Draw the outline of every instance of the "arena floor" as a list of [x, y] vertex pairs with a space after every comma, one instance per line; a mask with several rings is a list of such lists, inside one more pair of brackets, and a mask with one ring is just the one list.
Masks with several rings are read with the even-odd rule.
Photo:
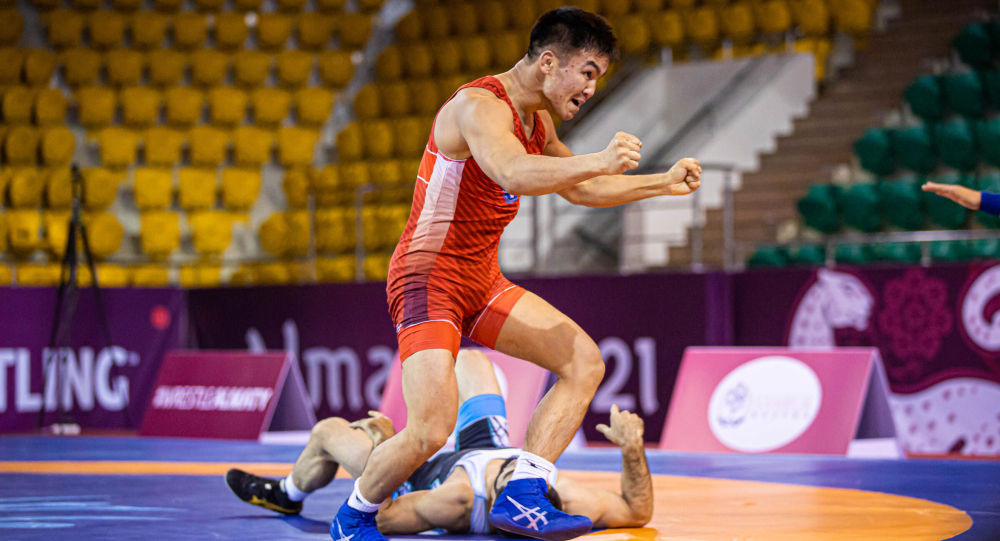
[[[594, 532], [587, 537], [595, 541], [662, 540], [930, 540], [947, 539], [1000, 541], [1000, 461], [958, 460], [870, 460], [808, 456], [701, 455], [650, 451], [648, 455], [656, 491], [656, 513], [648, 528]], [[264, 475], [285, 476], [301, 447], [242, 442], [121, 437], [76, 437], [0, 436], [0, 538], [16, 540], [85, 539], [328, 539], [328, 522], [351, 488], [346, 478], [310, 496], [300, 517], [283, 517], [243, 503], [227, 490], [221, 475], [233, 465]], [[613, 489], [618, 486], [619, 455], [614, 449], [569, 452], [559, 461], [560, 473]]]

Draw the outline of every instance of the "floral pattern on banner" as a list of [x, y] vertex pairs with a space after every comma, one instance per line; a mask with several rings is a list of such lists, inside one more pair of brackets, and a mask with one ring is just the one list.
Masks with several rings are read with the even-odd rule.
[[946, 285], [942, 280], [928, 277], [923, 269], [914, 268], [906, 271], [902, 277], [888, 281], [883, 290], [882, 308], [878, 316], [880, 330], [883, 336], [882, 340], [892, 354], [886, 356], [886, 368], [891, 378], [898, 381], [914, 381], [923, 377], [928, 361], [936, 356], [940, 349], [944, 338], [952, 329], [953, 317], [949, 310]]

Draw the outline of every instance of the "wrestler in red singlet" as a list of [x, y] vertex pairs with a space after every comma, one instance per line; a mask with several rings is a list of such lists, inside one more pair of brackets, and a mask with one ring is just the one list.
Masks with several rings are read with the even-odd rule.
[[[498, 245], [502, 232], [519, 210], [519, 197], [509, 195], [481, 170], [473, 157], [454, 161], [438, 151], [432, 129], [419, 168], [410, 216], [390, 261], [387, 286], [389, 308], [398, 335], [401, 360], [424, 349], [449, 349], [457, 356], [461, 336], [467, 336], [488, 347], [493, 347], [502, 325], [513, 306], [525, 290], [511, 283], [501, 274], [498, 262]], [[515, 133], [529, 154], [541, 154], [546, 142], [545, 127], [535, 111], [534, 130], [529, 139], [503, 85], [494, 77], [486, 76], [462, 86], [459, 90], [470, 87], [485, 88], [507, 103], [513, 116]]]

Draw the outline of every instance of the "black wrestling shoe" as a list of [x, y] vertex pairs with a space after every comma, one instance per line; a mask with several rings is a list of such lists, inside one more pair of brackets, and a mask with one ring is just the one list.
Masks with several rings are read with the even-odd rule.
[[302, 502], [297, 502], [290, 500], [286, 492], [281, 488], [279, 480], [260, 477], [237, 469], [230, 469], [225, 476], [226, 483], [232, 492], [244, 502], [287, 515], [294, 515], [299, 514], [303, 506]]

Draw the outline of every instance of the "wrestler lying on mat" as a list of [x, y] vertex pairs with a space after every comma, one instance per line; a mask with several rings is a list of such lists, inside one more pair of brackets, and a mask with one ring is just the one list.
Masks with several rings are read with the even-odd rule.
[[[510, 478], [520, 450], [509, 446], [505, 408], [491, 363], [479, 350], [461, 350], [455, 365], [461, 403], [456, 450], [438, 454], [420, 466], [401, 488], [378, 510], [377, 525], [382, 534], [409, 534], [436, 529], [457, 533], [485, 534], [490, 532], [486, 517], [494, 499]], [[305, 496], [331, 483], [340, 465], [355, 479], [362, 473], [371, 450], [395, 432], [391, 420], [375, 411], [369, 418], [351, 423], [336, 417], [323, 420], [313, 428], [309, 441], [288, 476], [281, 480], [263, 478], [233, 468], [225, 475], [228, 486], [243, 501], [284, 514], [299, 514]], [[565, 512], [588, 516], [597, 528], [643, 526], [650, 520], [653, 506], [652, 483], [643, 447], [643, 420], [634, 414], [613, 407], [609, 425], [598, 425], [597, 429], [622, 450], [622, 476], [620, 493], [586, 485], [566, 479], [550, 480], [549, 499]], [[544, 513], [536, 513], [534, 520], [544, 522]]]

